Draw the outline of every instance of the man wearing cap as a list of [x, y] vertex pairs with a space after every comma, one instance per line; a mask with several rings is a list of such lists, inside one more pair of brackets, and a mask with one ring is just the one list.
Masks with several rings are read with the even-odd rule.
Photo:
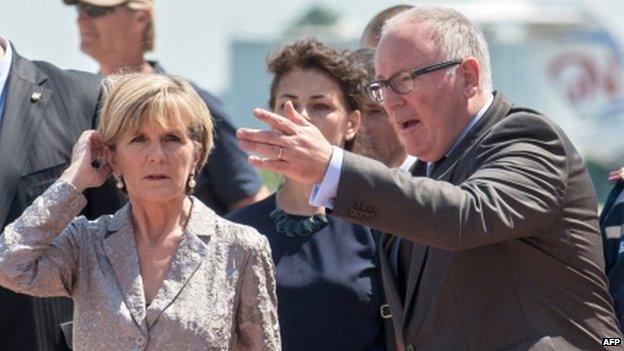
[[[78, 12], [78, 25], [80, 33], [80, 50], [100, 63], [100, 74], [107, 75], [126, 72], [166, 73], [157, 61], [147, 61], [144, 57], [145, 53], [154, 50], [153, 0], [147, 0], [64, 0], [65, 4], [76, 5]], [[235, 134], [235, 130], [218, 99], [206, 91], [193, 85], [207, 105], [215, 121], [215, 147], [211, 154], [206, 166], [198, 177], [195, 195], [219, 214], [253, 203], [265, 197], [268, 193], [254, 168], [248, 164], [246, 154], [239, 149]]]
[[[0, 37], [0, 232], [18, 217], [33, 200], [52, 184], [69, 164], [72, 147], [83, 131], [95, 127], [99, 100], [101, 93], [101, 78], [90, 73], [62, 70], [46, 62], [28, 60], [20, 56], [6, 39]], [[67, 350], [60, 325], [72, 318], [72, 300], [65, 298], [36, 298], [15, 293], [0, 287], [0, 350], [23, 351]], [[88, 204], [83, 213], [89, 218], [96, 218], [103, 214], [114, 213], [123, 203], [122, 196], [110, 181], [101, 188], [86, 190], [85, 195], [88, 199]]]

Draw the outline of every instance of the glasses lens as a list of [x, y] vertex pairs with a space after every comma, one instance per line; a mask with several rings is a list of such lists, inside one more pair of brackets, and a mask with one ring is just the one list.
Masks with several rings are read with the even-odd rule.
[[378, 103], [383, 103], [383, 92], [382, 85], [379, 83], [370, 83], [366, 88], [366, 90], [370, 98], [374, 101]]
[[391, 79], [389, 83], [394, 89], [396, 93], [401, 94], [407, 94], [413, 91], [414, 87], [414, 80], [409, 72], [402, 72], [396, 76]]

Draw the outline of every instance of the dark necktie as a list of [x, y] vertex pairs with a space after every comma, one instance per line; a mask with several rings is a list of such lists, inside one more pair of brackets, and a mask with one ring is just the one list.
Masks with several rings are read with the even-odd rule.
[[[414, 243], [410, 241], [399, 237], [400, 242], [399, 247], [397, 261], [397, 283], [399, 292], [403, 300], [405, 300], [406, 291], [410, 268], [413, 244]], [[446, 156], [443, 157], [429, 166], [426, 172], [429, 178], [435, 171], [445, 160]], [[420, 172], [416, 172], [415, 176], [418, 176]]]

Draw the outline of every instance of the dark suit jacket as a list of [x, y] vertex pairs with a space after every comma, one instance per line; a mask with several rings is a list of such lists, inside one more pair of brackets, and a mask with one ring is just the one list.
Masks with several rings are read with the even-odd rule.
[[399, 349], [414, 350], [602, 350], [602, 337], [621, 337], [607, 288], [601, 239], [598, 227], [595, 193], [581, 158], [561, 129], [548, 119], [534, 111], [515, 107], [497, 92], [493, 104], [477, 124], [433, 173], [432, 178], [414, 177], [405, 172], [389, 170], [381, 164], [346, 152], [333, 213], [358, 223], [414, 241], [405, 302], [399, 298], [387, 251], [394, 236], [384, 235], [380, 252], [385, 293], [391, 309]]
[[624, 324], [624, 192], [624, 180], [620, 180], [615, 184], [608, 197], [600, 216], [600, 227], [603, 238], [606, 265], [605, 270], [609, 280], [609, 286], [610, 292], [614, 300], [614, 306], [620, 325], [621, 331]]
[[[21, 57], [13, 49], [13, 59], [7, 84], [5, 107], [0, 126], [0, 225], [2, 229], [18, 217], [29, 204], [60, 176], [69, 163], [73, 145], [83, 131], [95, 127], [101, 90], [100, 78], [91, 74], [75, 71], [64, 71], [48, 63], [30, 61]], [[59, 350], [66, 349], [59, 324], [72, 318], [71, 300], [63, 298], [42, 299], [16, 294], [0, 287], [0, 350]], [[113, 213], [122, 205], [124, 199], [109, 182], [100, 188], [87, 190], [86, 195], [89, 203], [84, 213], [90, 218], [95, 218], [102, 214]], [[32, 98], [33, 93], [40, 93], [39, 99]]]

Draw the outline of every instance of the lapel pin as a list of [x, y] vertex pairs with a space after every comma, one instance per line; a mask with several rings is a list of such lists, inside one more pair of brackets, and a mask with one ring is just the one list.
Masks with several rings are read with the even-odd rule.
[[38, 92], [36, 91], [32, 93], [31, 98], [31, 102], [34, 102], [32, 103], [39, 101], [42, 95], [41, 92]]

